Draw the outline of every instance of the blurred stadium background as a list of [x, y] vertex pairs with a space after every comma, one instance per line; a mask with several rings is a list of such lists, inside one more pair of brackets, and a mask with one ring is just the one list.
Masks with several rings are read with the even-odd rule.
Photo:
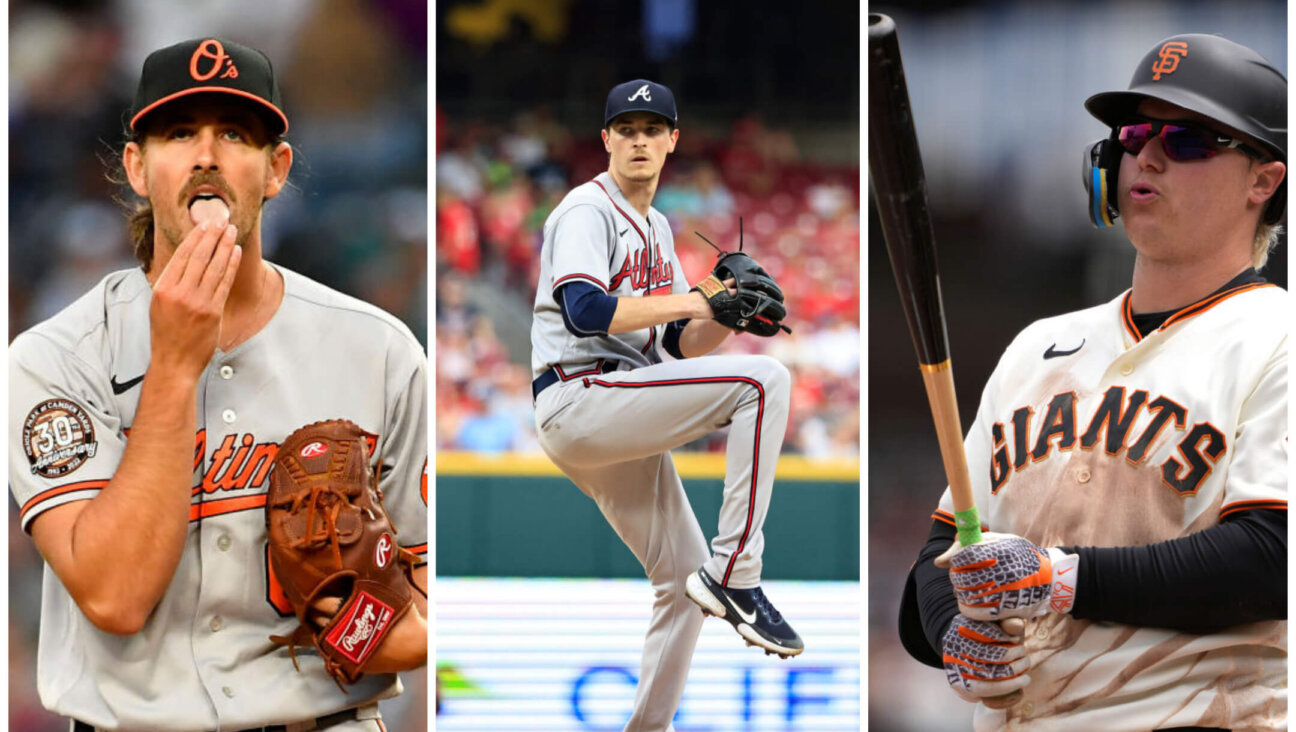
[[[1287, 5], [1282, 2], [1247, 0], [1228, 3], [1133, 0], [1089, 2], [967, 2], [923, 0], [870, 4], [869, 11], [890, 14], [896, 21], [926, 175], [963, 426], [969, 428], [985, 381], [1012, 337], [1033, 320], [1109, 301], [1129, 286], [1134, 253], [1120, 229], [1098, 232], [1088, 224], [1080, 168], [1084, 144], [1108, 134], [1083, 108], [1085, 98], [1100, 91], [1125, 88], [1138, 60], [1162, 38], [1184, 32], [1218, 33], [1253, 48], [1287, 73]], [[942, 673], [913, 661], [898, 644], [896, 618], [904, 577], [929, 533], [933, 511], [945, 482], [927, 404], [870, 195], [868, 227], [868, 513], [869, 729], [875, 732], [967, 732], [973, 709], [948, 690]], [[1286, 288], [1288, 259], [1285, 239], [1262, 274]]]
[[[686, 277], [693, 283], [708, 273], [715, 252], [691, 233], [699, 230], [724, 247], [736, 247], [738, 216], [744, 218], [745, 246], [781, 281], [791, 306], [792, 336], [729, 338], [725, 352], [765, 351], [794, 372], [792, 414], [766, 531], [765, 586], [816, 652], [783, 664], [742, 647], [722, 623], [707, 624], [676, 724], [678, 730], [809, 730], [860, 728], [859, 605], [859, 10], [849, 3], [756, 1], [737, 6], [691, 0], [650, 0], [616, 3], [593, 0], [467, 0], [436, 5], [436, 470], [438, 730], [619, 730], [629, 713], [651, 592], [638, 565], [587, 498], [550, 465], [536, 444], [530, 390], [530, 328], [543, 220], [568, 190], [608, 167], [599, 135], [606, 92], [618, 82], [646, 76], [672, 87], [680, 108], [680, 137], [653, 204], [669, 218]], [[723, 433], [674, 451], [703, 530], [713, 535], [723, 473]]]
[[[232, 0], [216, 3], [177, 3], [166, 0], [15, 0], [9, 3], [9, 338], [60, 310], [110, 271], [136, 266], [126, 235], [124, 215], [112, 198], [123, 193], [105, 179], [106, 165], [120, 150], [124, 120], [143, 59], [149, 51], [184, 39], [208, 35], [226, 36], [264, 50], [276, 65], [291, 126], [288, 138], [298, 152], [289, 190], [267, 207], [263, 229], [267, 258], [375, 304], [402, 318], [427, 346], [427, 141], [428, 137], [427, 6], [418, 0]], [[27, 732], [66, 732], [68, 723], [42, 709], [34, 687], [42, 563], [30, 538], [18, 528], [17, 509], [9, 499], [9, 729]], [[407, 692], [382, 706], [389, 731], [428, 730], [426, 670], [402, 675]]]

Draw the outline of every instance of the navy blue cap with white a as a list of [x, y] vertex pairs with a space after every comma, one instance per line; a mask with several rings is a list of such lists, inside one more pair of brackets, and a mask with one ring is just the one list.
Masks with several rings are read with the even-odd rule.
[[677, 126], [678, 118], [674, 96], [670, 89], [661, 84], [643, 79], [638, 79], [617, 85], [609, 93], [605, 108], [605, 127], [616, 117], [625, 113], [639, 111], [655, 113], [667, 119], [672, 126]]

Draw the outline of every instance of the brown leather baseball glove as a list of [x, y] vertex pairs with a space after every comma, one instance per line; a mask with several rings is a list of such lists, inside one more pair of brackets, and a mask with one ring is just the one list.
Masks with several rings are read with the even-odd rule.
[[[292, 433], [281, 445], [274, 462], [266, 504], [266, 517], [271, 565], [300, 623], [290, 636], [269, 636], [274, 643], [287, 645], [297, 669], [295, 646], [313, 644], [325, 662], [326, 669], [339, 685], [356, 682], [364, 673], [365, 665], [388, 632], [413, 604], [412, 569], [416, 556], [396, 545], [396, 532], [383, 507], [377, 476], [369, 469], [367, 441], [376, 437], [344, 419], [309, 424]], [[341, 597], [340, 609], [320, 628], [312, 615], [314, 601], [326, 597]]]

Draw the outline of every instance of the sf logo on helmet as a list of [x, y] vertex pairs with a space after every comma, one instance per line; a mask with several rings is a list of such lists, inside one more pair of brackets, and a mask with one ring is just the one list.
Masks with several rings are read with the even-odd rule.
[[638, 89], [635, 93], [628, 97], [628, 101], [632, 101], [641, 96], [647, 101], [651, 101], [651, 98], [649, 85], [645, 84]]
[[1158, 60], [1153, 65], [1152, 69], [1154, 73], [1153, 80], [1158, 82], [1162, 74], [1171, 74], [1177, 69], [1181, 57], [1187, 56], [1188, 50], [1187, 43], [1182, 41], [1172, 41], [1164, 44], [1158, 52]]

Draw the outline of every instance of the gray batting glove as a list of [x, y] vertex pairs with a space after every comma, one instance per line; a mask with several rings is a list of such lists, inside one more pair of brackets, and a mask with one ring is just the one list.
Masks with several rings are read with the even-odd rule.
[[961, 546], [956, 542], [934, 561], [937, 566], [948, 567], [961, 614], [969, 618], [987, 621], [1002, 620], [1009, 617], [1034, 618], [1051, 612], [1068, 613], [1074, 605], [1079, 555], [1066, 553], [1055, 547], [1046, 550], [1019, 536], [1001, 533], [985, 532], [976, 544]]
[[1029, 684], [1030, 678], [1025, 674], [1031, 665], [1023, 646], [1025, 622], [1018, 618], [1007, 619], [1002, 624], [972, 620], [958, 613], [942, 638], [942, 659], [948, 682], [958, 695], [968, 701], [985, 703], [993, 708], [1001, 708], [1017, 701], [1021, 695], [1015, 693]]

